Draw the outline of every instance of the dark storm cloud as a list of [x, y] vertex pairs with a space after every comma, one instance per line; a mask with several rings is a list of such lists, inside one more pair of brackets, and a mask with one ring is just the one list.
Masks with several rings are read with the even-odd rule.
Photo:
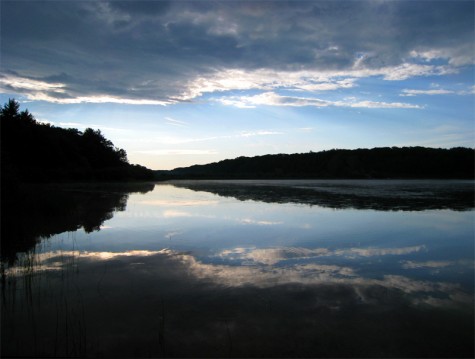
[[[55, 2], [27, 1], [2, 3], [2, 72], [15, 71], [18, 77], [49, 83], [56, 82], [65, 85], [47, 94], [55, 98], [107, 96], [128, 99], [144, 99], [168, 102], [192, 98], [203, 93], [193, 89], [195, 79], [209, 79], [210, 84], [222, 72], [233, 68], [249, 72], [258, 71], [309, 71], [321, 73], [332, 71], [348, 77], [361, 76], [354, 71], [372, 71], [383, 69], [369, 74], [385, 75], [386, 68], [410, 64], [410, 59], [425, 63], [436, 58], [446, 59], [447, 65], [458, 66], [473, 63], [474, 37], [473, 2], [417, 1], [323, 1], [285, 2], [281, 1], [217, 2], [200, 1], [188, 2], [147, 1]], [[4, 77], [2, 81], [5, 89], [15, 87], [18, 92], [33, 96], [30, 88], [20, 88], [22, 84]], [[208, 91], [232, 89], [232, 85], [208, 84]], [[422, 70], [411, 70], [399, 77], [418, 75]], [[259, 87], [261, 79], [257, 79], [255, 87]]]
[[147, 15], [152, 16], [165, 13], [169, 10], [171, 3], [170, 1], [132, 1], [110, 1], [109, 4], [110, 8], [119, 10], [127, 14], [132, 14]]

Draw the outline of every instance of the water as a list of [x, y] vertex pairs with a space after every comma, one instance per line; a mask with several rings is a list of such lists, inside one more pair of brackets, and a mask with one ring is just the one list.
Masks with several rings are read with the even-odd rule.
[[473, 357], [474, 315], [474, 181], [307, 181], [179, 181], [167, 183], [120, 186], [72, 185], [28, 188], [13, 201], [2, 231], [2, 356], [238, 357]]

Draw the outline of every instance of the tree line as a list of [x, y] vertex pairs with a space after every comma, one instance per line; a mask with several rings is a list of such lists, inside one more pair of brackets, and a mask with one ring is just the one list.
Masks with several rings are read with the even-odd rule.
[[375, 178], [439, 178], [443, 179], [458, 178], [463, 179], [474, 178], [475, 149], [459, 147], [449, 149], [416, 147], [389, 147], [351, 150], [335, 149], [327, 151], [290, 154], [280, 154], [249, 157], [241, 157], [208, 164], [175, 169], [170, 171], [152, 171], [142, 166], [129, 164], [125, 150], [118, 148], [99, 131], [88, 128], [83, 132], [76, 129], [66, 129], [38, 122], [28, 110], [20, 111], [20, 104], [11, 98], [0, 110], [1, 160], [2, 187], [22, 182], [99, 181], [150, 180], [155, 179], [259, 179], [352, 178], [356, 179]]
[[28, 110], [20, 111], [20, 104], [11, 98], [0, 110], [1, 162], [2, 186], [21, 182], [104, 181], [145, 180], [153, 179], [154, 172], [142, 166], [129, 164], [125, 150], [115, 147], [111, 141], [105, 138], [101, 131], [88, 128], [83, 132], [76, 129], [66, 129], [38, 122]]
[[384, 147], [382, 148], [347, 150], [341, 149], [335, 149], [326, 151], [291, 154], [280, 154], [251, 157], [243, 157], [207, 164], [175, 169], [170, 171], [156, 171], [157, 177], [167, 179], [308, 179], [399, 179], [474, 179], [475, 150], [471, 148], [458, 147], [449, 149], [418, 147]]

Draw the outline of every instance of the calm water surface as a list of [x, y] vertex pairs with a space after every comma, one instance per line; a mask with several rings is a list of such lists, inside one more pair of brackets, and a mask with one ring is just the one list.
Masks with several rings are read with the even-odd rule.
[[249, 357], [473, 357], [474, 315], [474, 181], [177, 181], [136, 187], [74, 185], [50, 187], [31, 187], [18, 201], [20, 210], [10, 212], [2, 237], [2, 356]]

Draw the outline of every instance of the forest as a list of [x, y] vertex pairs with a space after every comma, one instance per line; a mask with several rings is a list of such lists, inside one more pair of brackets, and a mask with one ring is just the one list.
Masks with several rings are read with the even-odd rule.
[[88, 128], [83, 132], [76, 129], [66, 129], [38, 122], [28, 110], [20, 111], [20, 104], [11, 98], [0, 110], [1, 164], [2, 189], [20, 183], [28, 183], [86, 181], [108, 181], [151, 180], [154, 175], [153, 171], [142, 166], [129, 164], [125, 150], [115, 147], [113, 143], [104, 137], [100, 130], [95, 130]]
[[28, 110], [20, 111], [20, 104], [11, 98], [0, 110], [1, 160], [2, 189], [13, 187], [19, 183], [79, 182], [182, 179], [348, 179], [473, 179], [475, 171], [475, 149], [459, 147], [449, 149], [418, 147], [387, 147], [355, 150], [335, 149], [326, 151], [290, 154], [279, 154], [250, 157], [240, 157], [203, 165], [198, 165], [166, 171], [153, 171], [142, 166], [129, 164], [125, 150], [118, 148], [99, 131], [88, 128], [83, 132], [76, 129], [66, 129], [38, 122]]
[[291, 154], [280, 154], [251, 157], [244, 157], [207, 164], [175, 169], [170, 171], [156, 171], [157, 178], [170, 179], [474, 179], [475, 149], [459, 147], [449, 149], [418, 147], [385, 147], [381, 148], [348, 150], [342, 149], [335, 149], [326, 151]]

